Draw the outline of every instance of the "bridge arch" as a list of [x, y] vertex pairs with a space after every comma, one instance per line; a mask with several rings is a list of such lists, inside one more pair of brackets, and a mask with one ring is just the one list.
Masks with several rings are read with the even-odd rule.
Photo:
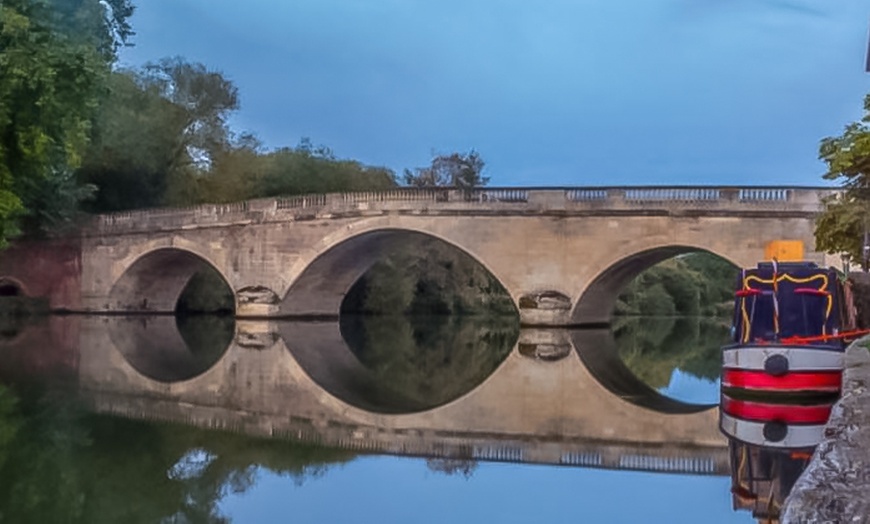
[[644, 271], [661, 262], [683, 254], [706, 252], [724, 259], [739, 267], [749, 264], [739, 253], [737, 257], [725, 255], [702, 246], [678, 244], [641, 248], [624, 255], [613, 261], [594, 277], [580, 294], [574, 306], [571, 317], [574, 324], [601, 325], [609, 323], [619, 294], [630, 282]]
[[356, 224], [327, 236], [316, 247], [305, 252], [291, 271], [296, 276], [281, 300], [279, 311], [280, 315], [293, 315], [334, 317], [339, 315], [342, 302], [353, 285], [381, 258], [389, 251], [423, 239], [436, 239], [465, 254], [486, 270], [502, 287], [506, 287], [503, 280], [468, 246], [450, 236], [427, 230], [410, 227], [406, 224], [395, 224], [388, 220], [374, 220]]
[[5, 276], [0, 276], [0, 297], [29, 297], [30, 295], [25, 285], [20, 280], [13, 277]]
[[177, 247], [159, 247], [140, 254], [124, 268], [123, 272], [113, 285], [109, 294], [109, 302], [112, 310], [120, 312], [141, 313], [174, 313], [179, 298], [192, 277], [203, 268], [210, 267], [216, 271], [228, 288], [232, 289], [224, 272], [204, 256], [189, 249]]

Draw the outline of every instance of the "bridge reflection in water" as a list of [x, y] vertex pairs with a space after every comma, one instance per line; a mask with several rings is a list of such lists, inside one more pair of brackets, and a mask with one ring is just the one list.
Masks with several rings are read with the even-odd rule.
[[362, 344], [349, 333], [377, 327], [321, 322], [244, 322], [180, 330], [175, 317], [51, 317], [51, 329], [40, 328], [35, 338], [25, 332], [3, 343], [2, 359], [16, 358], [31, 344], [57, 348], [57, 367], [72, 366], [82, 396], [95, 411], [133, 418], [173, 421], [260, 436], [288, 438], [359, 451], [456, 459], [506, 461], [728, 476], [728, 448], [718, 429], [716, 407], [686, 404], [664, 396], [635, 377], [617, 356], [614, 339], [608, 330], [522, 330], [498, 325], [458, 326], [461, 336], [430, 344], [421, 330], [389, 328], [395, 339], [381, 343], [402, 345], [401, 337], [417, 345], [398, 358], [374, 344]]

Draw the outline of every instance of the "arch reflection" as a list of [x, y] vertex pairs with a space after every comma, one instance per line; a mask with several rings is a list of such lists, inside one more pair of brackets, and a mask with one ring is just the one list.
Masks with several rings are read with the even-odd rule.
[[[516, 345], [522, 358], [551, 365], [564, 360], [573, 348], [593, 379], [612, 394], [639, 407], [670, 414], [691, 414], [709, 409], [711, 404], [694, 404], [669, 397], [642, 379], [645, 368], [654, 374], [661, 363], [654, 359], [634, 358], [629, 367], [620, 355], [618, 342], [609, 329], [573, 330], [523, 330], [511, 319], [498, 319], [446, 317], [364, 317], [347, 315], [339, 322], [267, 322], [264, 341], [251, 339], [243, 329], [235, 339], [239, 347], [248, 350], [264, 349], [280, 337], [298, 365], [319, 387], [343, 402], [373, 413], [397, 414], [422, 412], [447, 404], [471, 392], [493, 375]], [[235, 328], [231, 318], [208, 316], [179, 317], [163, 316], [105, 317], [112, 343], [131, 366], [143, 376], [161, 382], [174, 382], [192, 379], [207, 371], [220, 360], [234, 339]]]
[[155, 381], [168, 383], [189, 380], [202, 374], [215, 365], [223, 356], [233, 339], [235, 324], [233, 317], [209, 315], [181, 317], [167, 316], [117, 316], [105, 318], [111, 340], [125, 359], [137, 372]]
[[[620, 331], [607, 328], [572, 330], [571, 340], [581, 360], [593, 377], [607, 390], [626, 401], [641, 407], [664, 413], [681, 414], [700, 412], [712, 408], [716, 403], [690, 403], [665, 395], [652, 385], [657, 383], [650, 377], [671, 377], [677, 367], [670, 357], [672, 353], [680, 355], [684, 346], [673, 341], [668, 346], [668, 338], [664, 337], [652, 346], [659, 351], [645, 351], [642, 345], [640, 351], [627, 354], [625, 350], [621, 351], [619, 341]], [[714, 344], [716, 351], [709, 358], [701, 359], [704, 365], [715, 369], [718, 376], [719, 361], [718, 348], [720, 340], [703, 340], [704, 344]], [[665, 331], [670, 332], [675, 326], [670, 319], [663, 319]], [[649, 327], [639, 324], [641, 336], [650, 335]], [[695, 347], [702, 342], [697, 335], [687, 338], [694, 341]], [[710, 353], [702, 350], [701, 354]]]
[[455, 400], [476, 388], [493, 373], [514, 347], [520, 328], [514, 319], [492, 319], [473, 317], [369, 317], [345, 315], [340, 322], [286, 322], [279, 325], [280, 333], [290, 351], [299, 364], [318, 385], [344, 402], [369, 411], [381, 413], [410, 413], [428, 410]]

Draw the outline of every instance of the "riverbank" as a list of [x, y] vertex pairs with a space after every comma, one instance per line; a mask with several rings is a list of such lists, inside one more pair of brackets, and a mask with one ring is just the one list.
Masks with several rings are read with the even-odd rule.
[[870, 343], [870, 336], [853, 343], [847, 350], [843, 382], [843, 395], [834, 408], [824, 433], [824, 439], [819, 445], [809, 465], [795, 485], [785, 502], [782, 514], [782, 524], [813, 522], [870, 522], [870, 416], [870, 354], [867, 347]]

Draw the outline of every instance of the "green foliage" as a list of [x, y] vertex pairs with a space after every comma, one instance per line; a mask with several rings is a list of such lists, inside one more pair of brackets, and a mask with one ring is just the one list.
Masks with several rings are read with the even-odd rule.
[[445, 315], [476, 314], [517, 316], [517, 312], [508, 293], [494, 277], [473, 258], [440, 240], [421, 235], [409, 236], [404, 246], [392, 253], [385, 253], [384, 259], [376, 263], [350, 290], [342, 307], [342, 312], [375, 315]]
[[466, 154], [458, 153], [436, 155], [432, 160], [430, 166], [404, 171], [403, 178], [406, 185], [417, 187], [453, 187], [461, 189], [469, 189], [488, 184], [489, 178], [482, 175], [485, 163], [478, 153], [473, 149]]
[[108, 212], [132, 208], [154, 207], [163, 203], [173, 166], [181, 162], [175, 157], [184, 151], [177, 146], [184, 121], [183, 110], [161, 96], [156, 88], [143, 88], [137, 80], [136, 72], [119, 70], [110, 76], [107, 92], [99, 108], [91, 144], [78, 175], [79, 179], [98, 188], [95, 199], [87, 204], [87, 210]]
[[96, 200], [89, 209], [100, 212], [161, 205], [184, 205], [202, 202], [197, 186], [199, 178], [206, 176], [214, 159], [230, 147], [230, 134], [226, 121], [230, 112], [238, 108], [238, 93], [234, 85], [220, 74], [198, 63], [190, 63], [176, 57], [148, 64], [140, 70], [126, 70], [115, 72], [111, 77], [107, 94], [101, 104], [94, 133], [94, 139], [78, 177], [100, 188]]
[[[10, 457], [14, 455], [15, 451], [13, 445], [21, 426], [23, 422], [17, 408], [17, 398], [4, 386], [0, 385], [0, 471], [2, 471], [4, 465]], [[2, 516], [0, 516], [0, 521], [2, 521]]]
[[857, 261], [862, 259], [862, 248], [864, 231], [870, 224], [870, 214], [867, 202], [857, 199], [847, 191], [846, 194], [829, 197], [824, 200], [824, 212], [817, 217], [814, 232], [816, 249], [831, 254], [844, 253], [851, 259]]
[[91, 122], [104, 81], [115, 58], [115, 51], [132, 32], [126, 21], [134, 9], [128, 0], [101, 2], [97, 0], [5, 0], [0, 7], [0, 244], [16, 233], [21, 225], [27, 232], [45, 232], [69, 223], [77, 208], [79, 201], [89, 196], [90, 190], [75, 183], [72, 173], [79, 165], [88, 141]]
[[834, 137], [826, 137], [821, 142], [818, 157], [828, 165], [824, 179], [840, 181], [845, 189], [845, 195], [828, 199], [825, 204], [825, 210], [817, 220], [815, 232], [816, 248], [832, 254], [845, 253], [854, 260], [860, 260], [863, 233], [870, 227], [870, 93], [864, 98], [864, 115], [860, 121], [848, 124], [841, 135]]
[[96, 198], [87, 209], [102, 212], [167, 205], [189, 205], [207, 202], [221, 203], [275, 196], [352, 191], [384, 190], [397, 186], [393, 172], [386, 168], [366, 166], [356, 161], [339, 159], [325, 146], [314, 147], [305, 139], [297, 147], [265, 151], [253, 135], [233, 136], [226, 124], [227, 115], [238, 107], [237, 91], [230, 81], [199, 64], [190, 64], [176, 58], [147, 66], [141, 71], [124, 70], [112, 74], [109, 91], [100, 108], [93, 143], [78, 174], [80, 179], [99, 188]]
[[644, 316], [671, 316], [675, 315], [677, 311], [673, 297], [669, 295], [667, 290], [662, 283], [658, 282], [646, 287], [643, 291], [639, 291], [636, 299], [638, 314]]
[[618, 297], [614, 313], [620, 315], [663, 316], [679, 315], [684, 316], [717, 316], [729, 312], [738, 268], [723, 259], [709, 253], [697, 252], [671, 259], [656, 265], [640, 274]]
[[519, 324], [512, 318], [487, 318], [412, 316], [389, 316], [371, 317], [346, 315], [341, 318], [342, 334], [359, 361], [371, 372], [374, 378], [367, 393], [369, 402], [375, 409], [403, 411], [429, 409], [453, 400], [477, 387], [491, 374], [511, 351], [519, 335]]
[[730, 323], [728, 319], [681, 318], [623, 318], [617, 320], [612, 327], [619, 354], [626, 365], [639, 379], [656, 389], [666, 387], [674, 370], [679, 369], [701, 378], [715, 380], [721, 372], [721, 346], [727, 342]]
[[269, 152], [262, 152], [256, 140], [250, 136], [242, 136], [227, 148], [214, 154], [212, 165], [207, 175], [197, 178], [196, 190], [201, 201], [216, 202], [229, 202], [247, 199], [279, 196], [354, 191], [375, 191], [393, 188], [396, 184], [393, 172], [386, 168], [366, 166], [356, 161], [339, 159], [326, 147], [314, 147], [305, 139], [295, 148], [282, 148]]
[[323, 473], [330, 465], [354, 459], [352, 453], [285, 441], [265, 440], [171, 424], [140, 422], [86, 414], [72, 399], [73, 395], [58, 393], [24, 397], [20, 402], [6, 390], [0, 389], [0, 491], [0, 522], [32, 523], [59, 522], [79, 523], [226, 522], [218, 506], [221, 499], [229, 492], [244, 492], [255, 482], [257, 468], [264, 468], [300, 482]]
[[306, 140], [295, 149], [283, 148], [264, 156], [265, 166], [254, 197], [265, 197], [283, 195], [353, 191], [374, 191], [394, 188], [396, 184], [392, 171], [385, 168], [365, 166], [355, 161], [336, 159], [329, 149], [322, 147], [313, 149]]
[[0, 487], [0, 506], [3, 510], [3, 518], [11, 522], [46, 522], [57, 521], [57, 515], [63, 515], [67, 521], [78, 521], [83, 511], [83, 499], [79, 488], [85, 472], [77, 463], [77, 450], [90, 443], [86, 433], [80, 425], [81, 415], [75, 410], [69, 396], [61, 395], [49, 395], [36, 401], [22, 403], [22, 423], [11, 444], [15, 452], [8, 457], [0, 472], [4, 479], [15, 479], [14, 482], [4, 482]]
[[176, 308], [176, 312], [183, 315], [207, 313], [230, 314], [235, 312], [235, 298], [233, 292], [220, 274], [209, 265], [196, 273], [187, 284], [179, 297]]

